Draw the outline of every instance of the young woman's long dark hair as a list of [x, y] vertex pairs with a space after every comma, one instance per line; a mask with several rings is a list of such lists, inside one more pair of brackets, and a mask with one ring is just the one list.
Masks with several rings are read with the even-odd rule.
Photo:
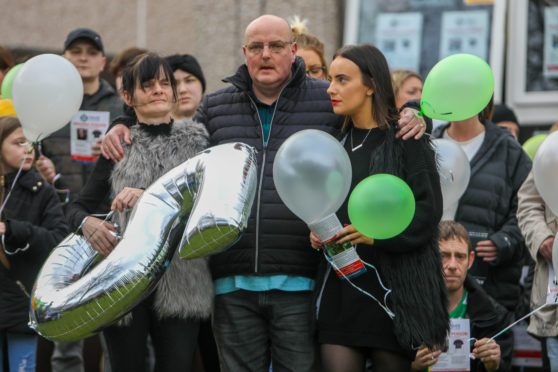
[[[167, 61], [163, 58], [153, 53], [146, 53], [138, 56], [128, 63], [123, 71], [122, 78], [122, 90], [127, 93], [131, 102], [133, 102], [135, 89], [137, 85], [142, 89], [142, 84], [150, 80], [164, 78], [170, 82], [173, 92], [174, 103], [177, 99], [177, 86], [172, 69]], [[125, 114], [135, 118], [136, 116], [135, 112], [131, 106], [125, 105], [124, 110]]]
[[[334, 58], [341, 57], [348, 59], [358, 66], [362, 75], [363, 84], [373, 90], [372, 101], [372, 114], [380, 128], [386, 128], [390, 123], [399, 119], [395, 104], [395, 98], [389, 68], [386, 59], [380, 50], [369, 44], [362, 44], [357, 46], [353, 45], [344, 47], [340, 49], [335, 53]], [[345, 129], [348, 122], [347, 120], [343, 128]]]

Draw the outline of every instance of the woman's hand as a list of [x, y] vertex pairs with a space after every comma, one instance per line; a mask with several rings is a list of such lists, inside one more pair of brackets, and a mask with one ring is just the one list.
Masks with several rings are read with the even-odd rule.
[[113, 225], [98, 218], [89, 216], [83, 224], [82, 229], [83, 234], [89, 241], [94, 249], [104, 256], [108, 256], [117, 244], [118, 240], [116, 237], [116, 230]]
[[400, 128], [396, 134], [397, 139], [401, 137], [406, 140], [414, 136], [414, 139], [417, 140], [421, 138], [426, 131], [426, 124], [423, 117], [418, 115], [416, 110], [407, 107], [402, 110], [400, 114], [400, 118], [398, 122]]
[[111, 205], [111, 210], [117, 209], [121, 212], [126, 208], [133, 208], [139, 198], [144, 191], [144, 190], [136, 188], [125, 187], [114, 199]]
[[318, 239], [316, 235], [312, 232], [310, 232], [310, 242], [313, 249], [319, 250], [323, 248], [323, 242]]
[[0, 235], [4, 235], [6, 232], [6, 224], [4, 222], [0, 222]]
[[337, 235], [343, 237], [335, 242], [341, 244], [347, 241], [351, 241], [351, 244], [355, 245], [360, 243], [370, 245], [374, 245], [374, 239], [361, 234], [362, 233], [358, 232], [352, 224], [351, 224], [344, 227]]
[[126, 144], [131, 145], [130, 134], [130, 129], [122, 124], [117, 124], [106, 134], [102, 141], [101, 152], [103, 156], [107, 159], [114, 160], [112, 161], [116, 162], [120, 161], [124, 155], [124, 150], [121, 143], [122, 138]]
[[442, 352], [438, 350], [431, 352], [426, 346], [422, 346], [417, 352], [415, 359], [411, 365], [411, 371], [415, 372], [419, 372], [424, 370], [429, 367], [437, 363], [439, 357]]

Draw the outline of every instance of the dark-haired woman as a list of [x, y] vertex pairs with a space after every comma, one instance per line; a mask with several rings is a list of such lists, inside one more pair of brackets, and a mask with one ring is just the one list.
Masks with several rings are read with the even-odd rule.
[[[342, 141], [351, 161], [353, 176], [351, 190], [363, 179], [372, 174], [389, 173], [402, 178], [411, 188], [416, 200], [415, 216], [407, 229], [396, 237], [384, 240], [374, 240], [361, 234], [349, 222], [346, 201], [337, 214], [341, 221], [348, 224], [341, 233], [340, 243], [349, 240], [356, 245], [360, 258], [377, 268], [385, 286], [393, 290], [387, 298], [387, 305], [395, 315], [393, 319], [371, 298], [352, 287], [347, 280], [342, 280], [328, 267], [325, 271], [322, 283], [317, 285], [319, 293], [317, 307], [318, 340], [321, 345], [323, 364], [326, 371], [363, 371], [366, 359], [371, 358], [375, 371], [408, 371], [416, 349], [423, 344], [432, 347], [444, 345], [448, 328], [445, 289], [436, 237], [437, 228], [442, 212], [442, 202], [440, 184], [433, 151], [426, 137], [413, 141], [403, 141], [395, 137], [398, 116], [395, 108], [394, 95], [387, 63], [381, 52], [372, 45], [348, 46], [337, 52], [330, 68], [331, 85], [328, 89], [335, 113], [346, 115], [347, 119], [342, 131]], [[373, 270], [369, 270], [351, 281], [381, 301], [385, 294]], [[311, 243], [316, 249], [322, 244], [311, 234]]]
[[[76, 228], [81, 225], [84, 236], [88, 237], [93, 247], [103, 255], [108, 256], [117, 242], [112, 233], [116, 230], [112, 224], [91, 216], [106, 196], [114, 196], [111, 207], [115, 211], [116, 221], [123, 231], [129, 219], [131, 210], [144, 189], [165, 173], [205, 148], [208, 142], [205, 127], [190, 120], [172, 121], [171, 111], [176, 100], [176, 82], [171, 68], [164, 59], [152, 54], [137, 56], [125, 69], [122, 76], [123, 96], [127, 106], [127, 114], [136, 118], [138, 124], [131, 129], [132, 144], [125, 147], [125, 157], [117, 164], [101, 157], [89, 181], [74, 203], [69, 207], [69, 220], [72, 227]], [[153, 293], [131, 311], [131, 315], [104, 330], [112, 371], [145, 371], [145, 342], [149, 333], [154, 343], [156, 371], [190, 371], [197, 338], [200, 320], [209, 317], [212, 308], [213, 288], [206, 261], [202, 259], [186, 261], [179, 258], [177, 252]]]

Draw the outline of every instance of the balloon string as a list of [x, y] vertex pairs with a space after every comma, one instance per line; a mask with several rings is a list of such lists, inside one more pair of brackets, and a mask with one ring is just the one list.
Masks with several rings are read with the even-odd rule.
[[[486, 343], [486, 344], [493, 340], [497, 337], [504, 333], [522, 321], [539, 311], [545, 307], [552, 304], [545, 303], [539, 307], [528, 314], [517, 320], [496, 334], [489, 339]], [[474, 341], [478, 339], [473, 337], [468, 340], [468, 342]]]
[[380, 285], [386, 292], [384, 296], [384, 303], [382, 304], [378, 299], [368, 292], [362, 289], [355, 284], [346, 276], [344, 274], [340, 268], [336, 265], [334, 261], [330, 259], [324, 251], [324, 255], [333, 267], [335, 271], [340, 273], [347, 282], [353, 287], [365, 295], [371, 298], [378, 303], [378, 304], [387, 314], [391, 319], [395, 319], [395, 314], [390, 310], [387, 304], [387, 297], [392, 291], [392, 290], [384, 286], [378, 271], [375, 266], [361, 260], [364, 264], [374, 270]]
[[[0, 208], [0, 216], [1, 216], [6, 205], [16, 184], [17, 180], [18, 180], [21, 173], [24, 165], [27, 158], [26, 154], [12, 183], [9, 191], [5, 199]], [[13, 255], [21, 251], [25, 251], [29, 248], [29, 244], [25, 245], [27, 246], [23, 248], [18, 248], [13, 252], [8, 251], [5, 247], [4, 240], [5, 235], [3, 233], [2, 236], [2, 246], [5, 253], [9, 255]]]

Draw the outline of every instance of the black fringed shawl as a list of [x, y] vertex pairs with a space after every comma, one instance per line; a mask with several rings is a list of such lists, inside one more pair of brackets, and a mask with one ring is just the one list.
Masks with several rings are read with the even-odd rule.
[[[447, 310], [447, 298], [440, 253], [437, 240], [438, 232], [438, 223], [441, 217], [441, 191], [438, 184], [433, 184], [433, 193], [438, 193], [440, 206], [430, 206], [434, 210], [428, 211], [420, 210], [417, 199], [417, 209], [412, 223], [400, 236], [382, 241], [376, 241], [374, 245], [377, 249], [377, 266], [381, 276], [392, 292], [388, 297], [389, 308], [395, 313], [394, 324], [395, 333], [400, 345], [406, 349], [418, 347], [424, 343], [428, 348], [445, 346], [449, 325], [449, 316]], [[386, 128], [385, 140], [371, 154], [369, 174], [388, 173], [399, 177], [406, 181], [413, 175], [415, 169], [406, 169], [406, 148], [411, 148], [418, 153], [426, 154], [424, 163], [420, 163], [421, 167], [437, 174], [434, 152], [430, 140], [424, 137], [417, 141], [410, 139], [405, 144], [403, 140], [395, 138], [396, 127], [395, 123]], [[414, 233], [427, 236], [427, 243], [398, 253], [395, 247], [412, 243]], [[413, 221], [422, 218], [433, 222], [415, 233], [412, 229]], [[413, 163], [421, 160], [413, 159]]]

